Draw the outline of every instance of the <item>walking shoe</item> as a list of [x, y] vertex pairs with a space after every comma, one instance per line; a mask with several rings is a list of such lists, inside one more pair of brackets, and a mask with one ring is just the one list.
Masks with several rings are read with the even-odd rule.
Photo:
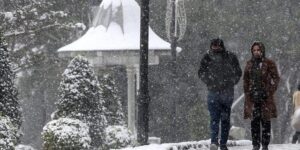
[[263, 145], [262, 150], [269, 150], [268, 147], [269, 146], [264, 146]]
[[253, 149], [251, 150], [259, 150], [260, 148], [260, 146], [253, 146]]
[[210, 150], [218, 150], [218, 146], [215, 144], [211, 144], [210, 146]]
[[228, 149], [226, 145], [220, 145], [220, 150], [228, 150]]

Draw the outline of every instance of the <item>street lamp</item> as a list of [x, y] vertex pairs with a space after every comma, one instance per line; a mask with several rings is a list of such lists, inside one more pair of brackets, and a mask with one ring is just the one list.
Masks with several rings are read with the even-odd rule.
[[167, 0], [166, 22], [166, 28], [167, 36], [170, 42], [171, 42], [172, 60], [175, 61], [176, 61], [176, 52], [177, 42], [183, 39], [184, 35], [186, 31], [187, 21], [186, 17], [186, 13], [185, 9], [184, 0]]
[[148, 53], [149, 31], [149, 0], [141, 0], [141, 21], [140, 26], [141, 30], [140, 31], [140, 88], [138, 100], [138, 133], [137, 137], [138, 143], [142, 145], [146, 145], [147, 144], [149, 128], [149, 106], [150, 98], [148, 88]]
[[[177, 53], [176, 49], [177, 47], [177, 42], [183, 38], [184, 34], [185, 34], [187, 21], [186, 20], [186, 13], [184, 4], [184, 0], [168, 0], [167, 2], [166, 23], [166, 29], [168, 38], [171, 43], [171, 51], [172, 59], [171, 66], [172, 76], [171, 78], [173, 81], [169, 83], [174, 84], [170, 87], [177, 87], [178, 80], [177, 75], [176, 55]], [[178, 139], [177, 135], [178, 127], [177, 129], [178, 124], [177, 119], [177, 103], [176, 98], [180, 97], [177, 94], [177, 92], [175, 92], [174, 91], [172, 101], [173, 99], [173, 118], [172, 133], [173, 133], [172, 137], [174, 138], [173, 141], [174, 143]]]

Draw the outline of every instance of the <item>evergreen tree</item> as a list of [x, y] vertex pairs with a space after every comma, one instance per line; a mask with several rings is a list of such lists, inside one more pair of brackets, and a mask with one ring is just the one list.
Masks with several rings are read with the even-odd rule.
[[119, 95], [118, 94], [118, 90], [115, 84], [115, 81], [109, 73], [104, 73], [99, 79], [100, 85], [100, 89], [101, 97], [102, 97], [104, 101], [104, 105], [107, 110], [105, 113], [105, 115], [107, 119], [109, 125], [125, 125], [124, 114], [122, 108], [121, 99]]
[[73, 118], [78, 119], [88, 124], [90, 128], [89, 132], [92, 139], [91, 145], [97, 147], [103, 144], [104, 140], [104, 129], [106, 128], [107, 124], [106, 118], [104, 114], [106, 108], [102, 106], [104, 102], [100, 95], [99, 83], [92, 70], [89, 63], [85, 58], [79, 56], [74, 58], [69, 65], [63, 74], [62, 80], [60, 84], [59, 90], [60, 94], [60, 99], [56, 102], [57, 110], [54, 114], [54, 119], [65, 117]]
[[8, 116], [11, 120], [14, 126], [19, 129], [21, 124], [21, 114], [19, 106], [19, 104], [17, 96], [17, 91], [15, 87], [14, 88], [14, 83], [15, 75], [11, 68], [10, 64], [9, 53], [5, 46], [6, 45], [3, 38], [1, 32], [0, 35], [0, 116]]
[[31, 145], [37, 149], [41, 149], [42, 141], [40, 134], [44, 125], [50, 120], [50, 115], [55, 109], [54, 102], [58, 99], [57, 95], [58, 91], [59, 80], [61, 76], [62, 69], [67, 65], [67, 61], [58, 57], [57, 49], [78, 38], [83, 31], [86, 30], [89, 23], [88, 13], [90, 10], [88, 1], [58, 0], [53, 0], [49, 1], [45, 0], [6, 0], [0, 2], [0, 19], [1, 23], [0, 28], [2, 28], [6, 39], [8, 43], [7, 47], [10, 52], [11, 59], [14, 70], [17, 74], [22, 74], [22, 76], [18, 76], [18, 82], [17, 86], [19, 95], [21, 99], [22, 115], [24, 121], [22, 124], [22, 130], [24, 134], [22, 138], [22, 143]]

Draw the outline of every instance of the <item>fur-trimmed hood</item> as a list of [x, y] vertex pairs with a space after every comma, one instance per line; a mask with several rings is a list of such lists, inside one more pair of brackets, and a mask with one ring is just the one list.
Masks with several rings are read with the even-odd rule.
[[255, 43], [254, 41], [251, 47], [250, 51], [253, 57], [253, 55], [252, 50], [255, 45], [258, 45], [260, 48], [262, 52], [262, 58], [265, 58], [265, 47], [263, 43], [259, 41], [255, 41]]

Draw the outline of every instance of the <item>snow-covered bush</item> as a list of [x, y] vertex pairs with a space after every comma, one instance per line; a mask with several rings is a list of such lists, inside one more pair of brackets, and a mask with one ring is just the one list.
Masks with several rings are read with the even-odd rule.
[[134, 137], [128, 129], [129, 128], [123, 127], [125, 126], [121, 126], [115, 125], [117, 126], [108, 126], [105, 131], [106, 139], [106, 148], [109, 149], [116, 149], [128, 146], [133, 143]]
[[89, 127], [84, 123], [79, 120], [75, 119], [65, 118], [61, 118], [57, 120], [53, 120], [46, 124], [43, 129], [42, 135], [43, 141], [44, 139], [43, 148], [45, 150], [62, 150], [66, 149], [79, 150], [86, 150], [90, 148], [91, 139], [89, 135]]
[[104, 144], [104, 131], [107, 125], [105, 114], [105, 108], [103, 105], [104, 101], [100, 96], [100, 89], [99, 83], [89, 63], [86, 59], [81, 56], [78, 56], [73, 59], [64, 72], [62, 76], [62, 80], [60, 84], [59, 91], [59, 99], [56, 103], [57, 109], [54, 114], [52, 118], [57, 119], [63, 117], [73, 118], [78, 119], [82, 121], [88, 125], [90, 129], [89, 133], [92, 140], [91, 146], [98, 147]]
[[103, 74], [99, 76], [100, 88], [100, 92], [101, 96], [104, 101], [104, 105], [107, 110], [105, 111], [105, 115], [107, 119], [108, 123], [108, 125], [125, 125], [125, 117], [124, 113], [122, 109], [121, 98], [118, 94], [118, 90], [113, 77], [108, 73], [103, 73]]
[[18, 130], [12, 123], [9, 118], [10, 117], [6, 117], [0, 116], [0, 149], [7, 150], [14, 150], [15, 144], [16, 146], [18, 139], [18, 135], [17, 137]]
[[28, 145], [25, 145], [21, 144], [17, 146], [16, 145], [15, 150], [37, 150], [32, 147]]
[[15, 74], [12, 70], [11, 66], [10, 62], [11, 63], [8, 50], [6, 48], [4, 40], [1, 34], [0, 35], [0, 113], [4, 116], [8, 116], [15, 127], [19, 128], [21, 124], [21, 113], [17, 96], [17, 91], [14, 85]]

